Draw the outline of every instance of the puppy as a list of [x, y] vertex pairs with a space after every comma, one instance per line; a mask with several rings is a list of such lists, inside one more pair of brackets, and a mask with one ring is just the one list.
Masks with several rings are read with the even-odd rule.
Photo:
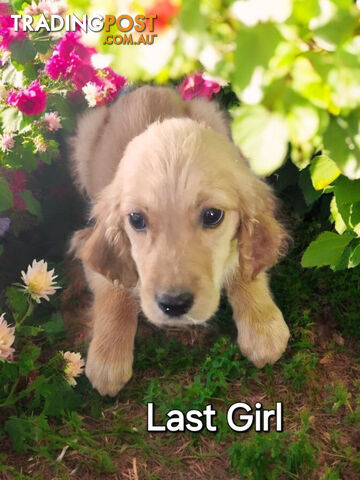
[[275, 362], [285, 350], [289, 336], [289, 330], [272, 298], [265, 271], [275, 263], [284, 250], [286, 233], [275, 217], [275, 200], [268, 186], [253, 174], [240, 152], [231, 141], [228, 117], [214, 103], [199, 99], [184, 102], [173, 89], [146, 86], [119, 97], [112, 105], [99, 107], [84, 114], [79, 120], [76, 134], [72, 141], [72, 168], [77, 186], [92, 200], [94, 225], [73, 234], [70, 248], [82, 262], [87, 280], [93, 295], [92, 315], [93, 331], [86, 364], [86, 375], [101, 395], [116, 395], [132, 375], [133, 349], [139, 309], [143, 311], [149, 321], [157, 325], [194, 325], [203, 323], [215, 314], [218, 307], [221, 289], [226, 289], [238, 331], [238, 344], [241, 352], [258, 367]]

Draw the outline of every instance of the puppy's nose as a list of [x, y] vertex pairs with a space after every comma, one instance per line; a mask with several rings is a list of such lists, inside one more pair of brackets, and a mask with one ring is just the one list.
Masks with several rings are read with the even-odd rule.
[[194, 302], [194, 295], [190, 292], [184, 292], [175, 296], [164, 294], [156, 294], [155, 297], [160, 309], [168, 316], [175, 317], [183, 315], [187, 313], [191, 308]]

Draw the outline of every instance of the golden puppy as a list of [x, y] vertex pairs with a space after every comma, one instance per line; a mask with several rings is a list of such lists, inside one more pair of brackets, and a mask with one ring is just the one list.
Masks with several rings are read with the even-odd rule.
[[214, 315], [218, 307], [221, 289], [226, 289], [238, 330], [238, 344], [243, 354], [259, 367], [275, 362], [285, 350], [289, 336], [289, 330], [272, 298], [264, 271], [275, 263], [283, 250], [286, 234], [274, 217], [275, 203], [267, 185], [253, 174], [238, 150], [231, 141], [228, 119], [215, 103], [199, 99], [184, 102], [172, 88], [143, 87], [118, 98], [114, 104], [90, 111], [80, 118], [77, 133], [73, 140], [73, 169], [76, 182], [92, 201], [95, 225], [75, 233], [72, 239], [72, 249], [83, 264], [87, 280], [94, 296], [92, 309], [93, 333], [87, 357], [86, 373], [92, 384], [102, 395], [116, 395], [132, 375], [133, 350], [139, 307], [150, 321], [158, 325], [196, 325], [204, 322]]

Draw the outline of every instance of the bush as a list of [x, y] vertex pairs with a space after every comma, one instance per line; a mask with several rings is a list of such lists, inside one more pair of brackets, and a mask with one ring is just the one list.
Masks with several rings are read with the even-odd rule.
[[99, 35], [98, 45], [101, 51], [115, 55], [114, 64], [133, 80], [154, 80], [161, 83], [179, 79], [195, 70], [203, 70], [229, 84], [237, 97], [231, 109], [233, 138], [248, 158], [251, 166], [256, 173], [267, 176], [278, 170], [285, 162], [291, 162], [299, 171], [281, 169], [277, 174], [281, 183], [301, 192], [301, 214], [315, 206], [324, 198], [330, 222], [310, 245], [302, 260], [302, 266], [307, 267], [330, 265], [334, 269], [354, 268], [360, 264], [360, 139], [359, 134], [360, 108], [360, 70], [359, 5], [353, 0], [287, 0], [270, 2], [266, 0], [233, 1], [229, 0], [182, 0], [180, 12], [176, 16], [175, 2], [165, 1], [154, 3], [151, 12], [160, 12], [158, 46], [111, 47], [102, 45], [103, 36]]

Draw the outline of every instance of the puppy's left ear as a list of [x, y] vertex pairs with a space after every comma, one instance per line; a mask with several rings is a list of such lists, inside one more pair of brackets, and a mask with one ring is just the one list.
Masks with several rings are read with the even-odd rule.
[[285, 230], [275, 217], [277, 209], [277, 201], [270, 191], [266, 184], [256, 178], [256, 194], [253, 199], [252, 209], [242, 215], [241, 223], [239, 227], [239, 260], [241, 272], [244, 281], [248, 282], [254, 280], [259, 273], [273, 266], [281, 256], [285, 255], [287, 248], [287, 242], [289, 237]]

